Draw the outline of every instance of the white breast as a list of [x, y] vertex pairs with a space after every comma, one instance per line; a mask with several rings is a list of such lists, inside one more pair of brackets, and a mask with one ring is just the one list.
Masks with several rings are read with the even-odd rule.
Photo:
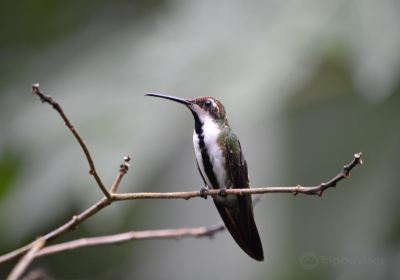
[[[203, 128], [204, 141], [213, 169], [214, 173], [216, 176], [219, 186], [225, 186], [226, 181], [225, 164], [225, 160], [222, 154], [222, 152], [218, 145], [218, 139], [220, 131], [217, 125], [210, 117], [206, 116], [202, 116]], [[204, 167], [203, 161], [201, 153], [199, 146], [199, 139], [195, 131], [193, 137], [193, 141], [195, 152], [196, 158], [199, 164], [202, 173], [206, 180], [208, 186], [212, 187], [207, 175], [205, 172]]]

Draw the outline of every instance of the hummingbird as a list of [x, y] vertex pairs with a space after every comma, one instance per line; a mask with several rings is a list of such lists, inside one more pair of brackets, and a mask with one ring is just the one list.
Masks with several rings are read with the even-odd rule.
[[243, 155], [240, 143], [237, 137], [233, 132], [228, 122], [223, 104], [218, 100], [210, 96], [187, 99], [162, 94], [152, 93], [148, 93], [146, 96], [158, 97], [174, 101], [184, 105], [190, 110], [194, 118], [195, 126], [193, 136], [193, 142], [196, 160], [198, 169], [205, 185], [200, 191], [200, 195], [204, 198], [208, 197], [204, 194], [209, 187], [220, 190], [219, 195], [212, 198], [214, 203], [226, 227], [236, 242], [249, 256], [258, 261], [263, 261], [263, 248], [255, 222], [254, 218], [251, 194], [239, 195], [226, 194], [226, 188], [249, 188], [248, 170], [246, 161]]

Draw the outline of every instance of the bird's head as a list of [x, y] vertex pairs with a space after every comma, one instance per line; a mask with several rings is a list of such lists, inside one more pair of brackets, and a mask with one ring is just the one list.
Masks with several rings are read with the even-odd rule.
[[150, 96], [162, 98], [174, 101], [178, 103], [183, 104], [191, 110], [194, 115], [198, 117], [201, 121], [208, 117], [216, 121], [222, 121], [226, 119], [226, 114], [225, 109], [222, 103], [218, 100], [212, 97], [207, 96], [205, 97], [201, 97], [190, 99], [186, 99], [167, 95], [154, 93], [149, 93], [145, 96]]

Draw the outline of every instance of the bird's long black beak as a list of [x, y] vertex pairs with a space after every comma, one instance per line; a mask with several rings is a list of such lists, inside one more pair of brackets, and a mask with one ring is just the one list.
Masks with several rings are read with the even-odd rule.
[[190, 100], [182, 98], [167, 95], [155, 93], [148, 93], [144, 95], [146, 96], [150, 96], [162, 98], [170, 100], [186, 105], [190, 105], [193, 103]]

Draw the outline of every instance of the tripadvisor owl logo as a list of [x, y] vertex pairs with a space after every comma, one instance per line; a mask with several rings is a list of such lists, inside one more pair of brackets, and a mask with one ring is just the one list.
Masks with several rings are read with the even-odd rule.
[[322, 266], [326, 265], [333, 266], [380, 266], [384, 265], [384, 260], [382, 257], [374, 256], [332, 256], [318, 255], [312, 252], [304, 252], [300, 257], [299, 262], [303, 269], [309, 270], [314, 269], [318, 266]]
[[320, 261], [319, 256], [312, 252], [306, 252], [302, 254], [300, 258], [300, 265], [305, 269], [310, 270], [315, 268], [319, 265]]

